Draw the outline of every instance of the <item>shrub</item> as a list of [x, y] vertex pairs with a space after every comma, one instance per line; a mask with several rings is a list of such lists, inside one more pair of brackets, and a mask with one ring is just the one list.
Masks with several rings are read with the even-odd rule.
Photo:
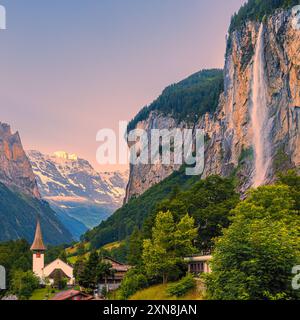
[[178, 282], [177, 283], [168, 285], [167, 291], [170, 296], [173, 296], [180, 297], [184, 295], [196, 287], [196, 283], [192, 275], [190, 274], [189, 274], [183, 278]]
[[148, 281], [147, 277], [143, 274], [139, 273], [138, 274], [136, 269], [131, 269], [126, 275], [122, 282], [119, 292], [119, 297], [117, 297], [121, 300], [125, 300], [127, 299], [134, 294], [139, 290], [144, 288], [148, 286]]
[[17, 295], [20, 300], [28, 300], [31, 296], [34, 291], [34, 290], [38, 289], [39, 285], [39, 279], [30, 271], [15, 270], [12, 276], [11, 287], [11, 291], [12, 293]]

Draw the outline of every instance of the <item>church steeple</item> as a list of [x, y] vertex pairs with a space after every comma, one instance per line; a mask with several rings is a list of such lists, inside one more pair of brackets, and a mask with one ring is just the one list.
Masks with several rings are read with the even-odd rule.
[[41, 282], [43, 281], [43, 277], [44, 277], [43, 273], [44, 267], [44, 254], [46, 250], [46, 248], [44, 244], [42, 234], [40, 222], [39, 218], [38, 217], [36, 228], [35, 236], [31, 249], [33, 253], [33, 272], [40, 278]]
[[40, 222], [40, 220], [38, 217], [36, 228], [35, 236], [34, 241], [31, 247], [31, 250], [34, 251], [42, 252], [46, 250], [46, 248], [44, 244], [42, 234]]

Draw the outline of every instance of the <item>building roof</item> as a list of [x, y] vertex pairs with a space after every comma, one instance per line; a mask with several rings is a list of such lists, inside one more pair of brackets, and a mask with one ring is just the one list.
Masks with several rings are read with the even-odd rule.
[[72, 269], [73, 270], [74, 268], [69, 264], [65, 262], [59, 258], [58, 258], [54, 260], [45, 266], [44, 268], [46, 268], [50, 266], [55, 264], [59, 264], [59, 263], [64, 265]]
[[69, 300], [77, 296], [81, 296], [84, 298], [81, 300], [89, 300], [93, 299], [93, 297], [80, 291], [71, 289], [72, 290], [63, 291], [56, 294], [51, 300]]
[[34, 251], [44, 251], [46, 250], [46, 246], [44, 245], [41, 228], [40, 221], [38, 218], [37, 222], [35, 236], [33, 243], [31, 247], [31, 250]]
[[106, 262], [110, 262], [112, 266], [112, 269], [118, 272], [126, 272], [132, 267], [130, 266], [125, 264], [117, 261], [118, 260], [115, 260], [109, 257], [104, 257], [104, 259]]
[[195, 256], [185, 257], [184, 260], [186, 262], [190, 262], [188, 263], [195, 262], [206, 262], [211, 260], [212, 258], [212, 256], [210, 255], [193, 255]]

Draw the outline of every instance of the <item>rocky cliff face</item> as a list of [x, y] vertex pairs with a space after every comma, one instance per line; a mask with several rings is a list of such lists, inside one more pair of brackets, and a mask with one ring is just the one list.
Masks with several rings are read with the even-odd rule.
[[40, 196], [33, 171], [29, 160], [23, 149], [20, 137], [18, 133], [12, 134], [10, 126], [6, 124], [0, 123], [0, 222], [0, 241], [5, 241], [17, 239], [25, 239], [29, 242], [33, 241], [37, 216], [39, 216], [44, 230], [45, 241], [49, 244], [54, 244], [69, 243], [74, 239], [67, 229], [60, 223], [55, 212], [49, 207], [48, 203], [42, 200]]
[[[299, 168], [300, 163], [300, 13], [300, 5], [290, 10], [278, 10], [261, 24], [257, 22], [249, 22], [241, 29], [232, 33], [229, 38], [224, 71], [225, 77], [225, 87], [224, 92], [220, 97], [219, 107], [216, 113], [203, 115], [193, 126], [183, 122], [177, 123], [173, 118], [152, 112], [147, 120], [139, 123], [136, 127], [146, 129], [150, 135], [150, 130], [154, 128], [164, 129], [192, 127], [204, 129], [207, 137], [205, 152], [205, 167], [202, 177], [206, 177], [212, 174], [219, 174], [223, 176], [235, 175], [240, 179], [239, 191], [244, 192], [250, 187], [273, 182], [277, 172], [289, 168]], [[126, 200], [141, 194], [154, 184], [164, 179], [179, 167], [174, 165], [166, 167], [159, 163], [154, 165], [137, 165], [131, 166], [129, 182], [127, 189]]]
[[9, 125], [0, 122], [0, 182], [10, 187], [19, 191], [35, 197], [40, 199], [40, 196], [33, 172], [29, 161], [23, 149], [20, 137], [18, 132], [13, 134]]
[[[143, 193], [153, 185], [158, 183], [163, 180], [171, 174], [174, 170], [178, 170], [180, 166], [173, 163], [170, 165], [164, 165], [159, 162], [158, 163], [145, 165], [143, 164], [131, 165], [129, 179], [126, 191], [125, 204], [132, 196], [137, 196]], [[136, 127], [138, 129], [142, 129], [147, 132], [149, 141], [150, 141], [151, 131], [153, 129], [171, 129], [177, 127], [177, 121], [170, 117], [165, 116], [156, 112], [151, 112], [147, 120], [139, 122]], [[183, 127], [186, 125], [181, 122], [180, 126]]]

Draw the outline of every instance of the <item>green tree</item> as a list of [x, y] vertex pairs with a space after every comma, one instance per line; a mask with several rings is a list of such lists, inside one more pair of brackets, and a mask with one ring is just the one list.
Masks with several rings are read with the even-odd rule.
[[112, 265], [109, 263], [102, 260], [98, 264], [96, 272], [97, 280], [97, 282], [102, 281], [104, 280], [107, 288], [107, 283], [108, 277], [114, 277], [115, 271], [116, 270], [112, 269]]
[[95, 288], [97, 284], [97, 271], [98, 265], [100, 261], [99, 256], [96, 250], [93, 250], [90, 254], [88, 259], [85, 265], [84, 272], [82, 276], [81, 283], [84, 288], [89, 289], [91, 290]]
[[299, 213], [296, 209], [290, 187], [282, 185], [261, 187], [251, 192], [248, 199], [240, 203], [233, 211], [233, 222], [229, 228], [224, 231], [224, 235], [217, 240], [211, 265], [213, 271], [207, 278], [208, 297], [212, 299], [236, 300], [243, 299], [288, 299], [297, 298], [298, 292], [291, 289], [292, 276], [291, 269], [300, 263], [300, 234]]
[[278, 183], [286, 185], [290, 187], [291, 195], [293, 199], [295, 202], [295, 208], [300, 211], [300, 177], [295, 170], [289, 170], [288, 172], [280, 174]]
[[249, 20], [255, 21], [256, 20], [261, 21], [265, 16], [273, 13], [276, 9], [281, 8], [289, 8], [296, 5], [300, 4], [300, 0], [248, 0], [232, 18], [231, 23], [229, 30], [231, 32], [238, 29], [242, 26]]
[[66, 263], [67, 263], [67, 255], [65, 250], [62, 250], [58, 257], [58, 258]]
[[54, 283], [54, 287], [58, 289], [59, 290], [65, 289], [67, 285], [67, 279], [63, 276], [65, 276], [64, 273], [60, 270], [55, 270], [54, 273], [53, 277]]
[[138, 228], [136, 227], [133, 232], [129, 238], [129, 251], [127, 256], [127, 260], [130, 265], [137, 265], [141, 264], [142, 257], [142, 253], [143, 241], [142, 234]]
[[[7, 274], [7, 291], [11, 291], [12, 279], [15, 270], [19, 270], [24, 271], [28, 271], [32, 269], [32, 255], [29, 244], [24, 240], [15, 240], [17, 241], [12, 241], [0, 243], [0, 265], [2, 265], [6, 268]], [[6, 291], [0, 289], [0, 297], [6, 294]]]
[[84, 286], [85, 282], [85, 277], [86, 259], [83, 257], [79, 257], [76, 262], [74, 266], [74, 276], [76, 280], [77, 284], [81, 285], [79, 286]]
[[143, 253], [142, 257], [146, 273], [150, 277], [162, 277], [163, 283], [167, 282], [170, 275], [174, 273], [178, 272], [178, 266], [182, 260], [183, 256], [192, 253], [194, 249], [192, 245], [193, 240], [196, 238], [197, 230], [194, 226], [194, 219], [187, 215], [181, 219], [178, 225], [174, 221], [172, 213], [168, 211], [169, 212], [162, 212], [158, 213], [152, 233], [152, 240], [148, 239], [143, 242]]
[[199, 229], [198, 228], [197, 246], [199, 250], [204, 250], [211, 249], [213, 245], [213, 239], [221, 235], [222, 233], [222, 229], [228, 227], [230, 223], [231, 210], [236, 206], [239, 201], [239, 196], [236, 192], [234, 183], [232, 179], [227, 179], [217, 176], [211, 176], [206, 179], [193, 184], [191, 188], [186, 191], [177, 193], [176, 198], [172, 197], [161, 202], [158, 206], [159, 211], [171, 211], [175, 220], [178, 221], [187, 212], [194, 218]]
[[131, 268], [126, 274], [124, 278], [118, 291], [118, 296], [117, 298], [121, 300], [125, 300], [127, 299], [134, 294], [139, 290], [148, 286], [148, 280], [146, 276], [143, 271], [145, 271], [138, 268]]
[[78, 245], [77, 250], [76, 252], [78, 256], [81, 256], [85, 254], [85, 247], [83, 242], [80, 242]]
[[17, 295], [20, 300], [28, 300], [31, 296], [34, 290], [38, 288], [39, 286], [39, 280], [31, 271], [27, 271], [25, 272], [21, 270], [15, 270], [12, 276], [11, 285], [11, 291], [12, 293]]
[[60, 258], [62, 261], [67, 262], [66, 256], [65, 247], [64, 245], [59, 245], [57, 246], [49, 246], [47, 249], [47, 253], [45, 256], [45, 263], [48, 264], [57, 259], [58, 258]]

